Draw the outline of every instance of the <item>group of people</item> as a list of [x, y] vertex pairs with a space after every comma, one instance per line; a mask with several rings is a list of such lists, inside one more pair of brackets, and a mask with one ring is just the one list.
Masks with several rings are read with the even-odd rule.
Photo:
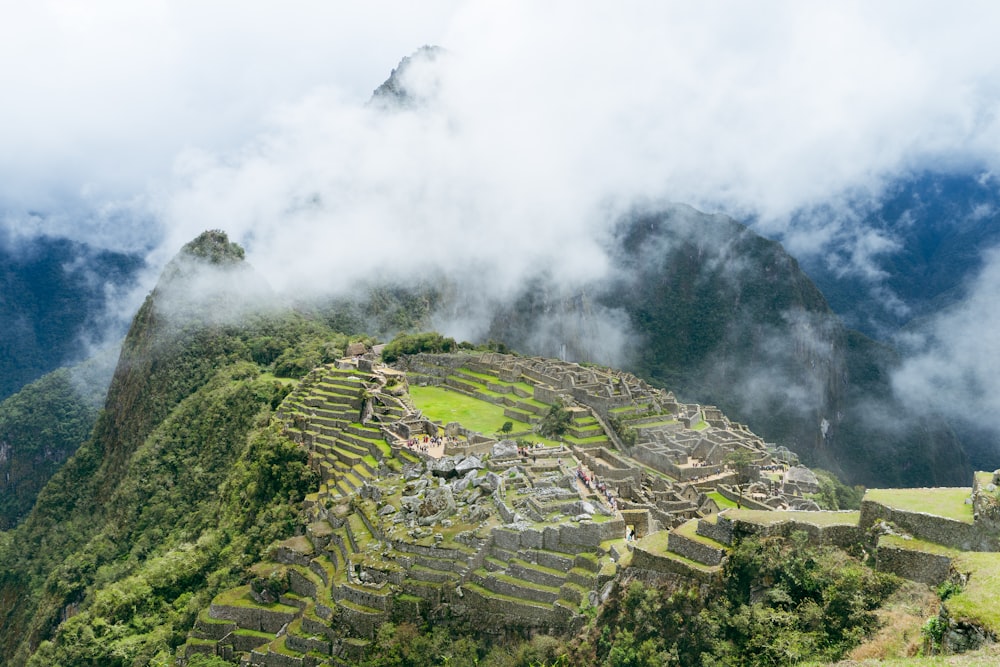
[[417, 451], [423, 453], [429, 453], [430, 449], [437, 447], [443, 444], [447, 444], [452, 443], [454, 439], [450, 436], [443, 436], [445, 437], [424, 435], [407, 439], [405, 443], [408, 448], [413, 451]]
[[536, 456], [531, 450], [542, 447], [542, 443], [536, 443], [532, 445], [526, 446], [518, 445], [518, 455], [523, 458], [530, 456]]
[[596, 491], [604, 495], [608, 504], [613, 511], [617, 511], [617, 502], [610, 488], [603, 482], [598, 480], [596, 475], [590, 475], [583, 469], [582, 465], [578, 465], [577, 470], [577, 475], [580, 480], [588, 489]]

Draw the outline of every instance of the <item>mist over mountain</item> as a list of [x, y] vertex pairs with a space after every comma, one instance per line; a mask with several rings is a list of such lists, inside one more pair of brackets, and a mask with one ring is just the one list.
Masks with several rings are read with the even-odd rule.
[[[977, 461], [990, 461], [1000, 426], [990, 397], [998, 395], [998, 357], [991, 343], [995, 254], [996, 87], [991, 5], [981, 2], [943, 13], [929, 6], [809, 7], [784, 2], [765, 7], [664, 5], [627, 8], [512, 3], [499, 16], [469, 2], [393, 7], [399, 26], [375, 28], [377, 10], [333, 8], [307, 3], [285, 12], [262, 10], [233, 25], [227, 13], [184, 3], [147, 15], [106, 1], [84, 25], [66, 7], [49, 5], [12, 15], [4, 41], [25, 54], [22, 71], [10, 72], [1, 165], [2, 228], [24, 239], [58, 237], [124, 254], [141, 253], [149, 269], [131, 295], [110, 300], [134, 309], [179, 248], [204, 229], [225, 228], [278, 297], [308, 310], [316, 300], [345, 306], [325, 317], [386, 334], [427, 325], [461, 339], [484, 340], [515, 331], [522, 346], [617, 363], [639, 355], [650, 376], [678, 382], [685, 391], [756, 414], [773, 413], [772, 393], [780, 388], [806, 428], [774, 431], [820, 453], [826, 439], [864, 422], [830, 417], [853, 390], [852, 377], [877, 378], [884, 402], [873, 412], [905, 418], [874, 420], [883, 427], [911, 422], [909, 407], [926, 405], [976, 436]], [[882, 343], [859, 357], [884, 361], [870, 373], [838, 354], [866, 343], [808, 306], [778, 309], [726, 283], [736, 275], [698, 262], [738, 263], [745, 244], [714, 257], [711, 224], [681, 254], [637, 252], [648, 269], [656, 256], [680, 263], [661, 267], [665, 286], [677, 282], [689, 292], [659, 295], [655, 276], [621, 252], [621, 229], [638, 211], [670, 208], [655, 202], [676, 202], [745, 223], [762, 237], [777, 240], [809, 275], [846, 326]], [[22, 38], [43, 28], [80, 54], [73, 76], [41, 45]], [[668, 311], [683, 306], [692, 313], [657, 339]], [[767, 316], [760, 325], [734, 323], [746, 303]], [[715, 386], [741, 387], [741, 401], [706, 395]], [[14, 356], [38, 377], [29, 347]], [[529, 314], [561, 310], [578, 315], [542, 320]], [[789, 369], [805, 362], [809, 372], [788, 382]], [[787, 304], [819, 303], [804, 290]], [[694, 303], [717, 303], [723, 310], [699, 312]], [[759, 364], [738, 378], [737, 361]], [[696, 270], [712, 279], [683, 283]], [[25, 341], [33, 328], [15, 318]], [[400, 57], [422, 43], [436, 47]], [[696, 366], [703, 354], [717, 367]]]
[[23, 238], [10, 234], [0, 234], [0, 339], [0, 400], [46, 373], [69, 363], [78, 362], [90, 355], [98, 345], [107, 343], [103, 336], [110, 329], [117, 329], [117, 336], [124, 334], [124, 321], [116, 321], [118, 301], [134, 287], [143, 262], [141, 256], [104, 250], [66, 239], [43, 236]]
[[[846, 324], [873, 337], [888, 341], [911, 323], [915, 324], [963, 299], [970, 280], [981, 271], [987, 259], [983, 252], [1000, 243], [1000, 191], [991, 172], [927, 172], [900, 179], [887, 188], [880, 198], [859, 203], [857, 213], [860, 225], [878, 235], [870, 247], [869, 265], [866, 271], [852, 270], [851, 248], [832, 247], [824, 255], [807, 255], [802, 267], [816, 282], [836, 312], [844, 318]], [[814, 217], [821, 218], [823, 212], [816, 212]]]

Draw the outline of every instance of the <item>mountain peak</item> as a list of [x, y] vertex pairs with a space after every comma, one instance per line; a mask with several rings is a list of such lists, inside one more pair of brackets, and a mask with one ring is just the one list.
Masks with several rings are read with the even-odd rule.
[[182, 256], [207, 260], [210, 264], [234, 264], [245, 260], [245, 251], [239, 244], [229, 241], [228, 235], [223, 231], [218, 229], [205, 231], [193, 240], [183, 246], [180, 252]]
[[382, 108], [392, 108], [407, 109], [424, 105], [434, 96], [438, 83], [436, 73], [424, 74], [428, 71], [427, 67], [449, 52], [442, 47], [431, 45], [424, 45], [411, 55], [404, 57], [392, 71], [386, 81], [373, 91], [370, 104]]

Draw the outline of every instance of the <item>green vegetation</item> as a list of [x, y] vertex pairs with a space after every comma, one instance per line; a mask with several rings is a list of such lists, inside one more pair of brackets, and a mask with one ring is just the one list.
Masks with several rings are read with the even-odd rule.
[[385, 624], [369, 647], [362, 665], [373, 667], [427, 666], [443, 664], [464, 666], [521, 667], [588, 665], [596, 667], [727, 666], [790, 665], [809, 660], [826, 662], [838, 659], [877, 629], [876, 609], [899, 585], [897, 578], [875, 572], [836, 549], [808, 546], [800, 534], [792, 538], [746, 539], [736, 547], [719, 581], [708, 591], [665, 584], [663, 588], [651, 587], [636, 580], [616, 589], [609, 600], [593, 615], [581, 633], [570, 639], [539, 635], [529, 641], [512, 637], [495, 644], [459, 625], [448, 629]]
[[[594, 625], [571, 648], [571, 663], [606, 666], [685, 665], [790, 665], [808, 659], [836, 660], [876, 628], [875, 608], [898, 586], [896, 578], [874, 572], [837, 549], [810, 547], [801, 536], [790, 539], [746, 539], [735, 548], [724, 570], [724, 578], [716, 591], [705, 598], [694, 589], [650, 588], [634, 580], [603, 607]], [[752, 595], [751, 591], [765, 591], [765, 596]]]
[[971, 503], [966, 502], [971, 496], [971, 489], [963, 487], [951, 488], [881, 489], [869, 489], [863, 499], [879, 503], [888, 507], [904, 511], [930, 513], [938, 516], [968, 523], [973, 523], [973, 509]]
[[383, 361], [390, 363], [397, 361], [400, 357], [424, 352], [433, 353], [451, 352], [459, 346], [454, 339], [445, 337], [435, 332], [413, 334], [400, 334], [384, 347], [382, 354]]
[[483, 433], [494, 433], [498, 425], [508, 421], [512, 421], [512, 429], [516, 431], [530, 430], [532, 425], [516, 420], [511, 420], [505, 416], [502, 407], [452, 391], [433, 386], [421, 387], [410, 387], [410, 396], [415, 406], [431, 419], [444, 424], [454, 421], [460, 422], [464, 427]]
[[288, 536], [297, 524], [298, 502], [318, 484], [304, 451], [269, 425], [271, 412], [288, 392], [290, 384], [262, 378], [262, 372], [274, 372], [261, 341], [270, 339], [291, 348], [305, 341], [329, 341], [338, 336], [324, 326], [292, 314], [251, 317], [231, 326], [217, 323], [205, 311], [186, 310], [182, 319], [157, 307], [165, 278], [137, 313], [108, 394], [107, 409], [100, 414], [92, 434], [43, 489], [29, 517], [0, 541], [0, 663], [24, 665], [128, 665], [169, 664], [196, 617], [216, 593], [246, 581], [248, 568], [274, 540]]
[[860, 513], [847, 511], [834, 513], [821, 511], [784, 511], [778, 510], [774, 511], [741, 509], [728, 511], [727, 516], [735, 520], [762, 525], [773, 525], [788, 521], [812, 524], [819, 526], [844, 525], [857, 525], [860, 517]]
[[[187, 633], [212, 600], [237, 606], [257, 607], [249, 591], [273, 600], [301, 576], [314, 584], [324, 578], [348, 584], [348, 567], [376, 554], [375, 539], [357, 512], [344, 515], [343, 535], [347, 536], [346, 562], [326, 560], [310, 569], [300, 564], [254, 567], [273, 544], [308, 551], [314, 547], [301, 532], [300, 502], [320, 485], [302, 447], [289, 440], [271, 416], [288, 393], [313, 366], [333, 359], [353, 339], [314, 320], [290, 313], [248, 317], [236, 324], [221, 323], [196, 307], [179, 320], [159, 302], [167, 280], [144, 303], [123, 346], [122, 360], [92, 433], [42, 491], [33, 511], [20, 526], [0, 536], [0, 664], [92, 666], [172, 665], [185, 645], [203, 649]], [[484, 632], [453, 616], [431, 627], [383, 623], [373, 641], [347, 640], [351, 646], [368, 649], [359, 664], [377, 666], [449, 664], [512, 667], [684, 665], [783, 665], [809, 659], [836, 660], [875, 629], [875, 608], [897, 584], [893, 578], [878, 574], [837, 549], [810, 547], [801, 534], [790, 539], [747, 539], [736, 545], [724, 568], [690, 564], [719, 577], [694, 589], [672, 582], [661, 590], [633, 581], [619, 587], [600, 610], [588, 608], [588, 624], [577, 638], [483, 639]], [[507, 418], [501, 406], [437, 388], [416, 387], [410, 397], [427, 416], [443, 422], [454, 421], [483, 432], [528, 430], [529, 423]], [[208, 262], [216, 268], [241, 265], [242, 249], [211, 231], [185, 248], [185, 262]], [[951, 609], [964, 614], [962, 604], [983, 606], [996, 595], [992, 560], [964, 560], [982, 586], [949, 591]], [[41, 431], [66, 441], [80, 436], [61, 434], [17, 400], [0, 408], [0, 429]], [[387, 348], [388, 356], [454, 349], [454, 341], [433, 333], [398, 336]], [[576, 442], [596, 442], [604, 437], [570, 438], [571, 411], [525, 398], [524, 404], [543, 409], [542, 432]], [[483, 570], [483, 576], [556, 595], [584, 592], [572, 583], [557, 587]], [[458, 522], [424, 538], [427, 547], [437, 538], [452, 544], [468, 527]], [[826, 502], [847, 505], [853, 496], [831, 481], [820, 494]], [[87, 416], [73, 411], [57, 416], [60, 427], [77, 428]], [[353, 499], [350, 508], [376, 516], [374, 501]], [[58, 397], [63, 390], [57, 377], [35, 398]], [[518, 599], [468, 584], [468, 590], [510, 602]], [[355, 454], [343, 478], [364, 477]], [[294, 657], [283, 637], [270, 643], [272, 651]], [[219, 659], [194, 655], [189, 664], [218, 667]], [[583, 416], [574, 426], [592, 434], [593, 419]], [[510, 489], [510, 503], [526, 498], [527, 489]], [[191, 267], [177, 262], [171, 269], [178, 280]], [[642, 545], [665, 546], [665, 531]], [[616, 565], [602, 560], [600, 576], [610, 576]], [[819, 519], [815, 521], [857, 521], [857, 515]], [[543, 566], [530, 565], [537, 575], [557, 575]], [[692, 539], [709, 542], [693, 534], [694, 522], [682, 529]], [[363, 612], [368, 609], [345, 600], [341, 606]], [[273, 603], [270, 608], [292, 612], [299, 608]], [[366, 453], [363, 459], [371, 468], [380, 463]], [[796, 520], [812, 520], [810, 513], [796, 513]], [[984, 624], [998, 621], [980, 610]], [[241, 629], [242, 636], [265, 635]], [[329, 588], [315, 601], [328, 600]]]
[[[42, 487], [63, 463], [86, 439], [94, 425], [98, 414], [97, 401], [81, 393], [81, 387], [74, 383], [69, 369], [60, 369], [45, 376], [0, 403], [0, 447], [7, 451], [0, 459], [0, 530], [10, 529], [28, 513]], [[103, 393], [104, 387], [98, 384], [94, 393]]]
[[571, 414], [565, 408], [562, 403], [558, 401], [551, 406], [539, 425], [538, 432], [545, 437], [555, 438], [563, 435], [567, 431], [571, 424]]
[[721, 495], [723, 494], [714, 491], [707, 494], [709, 498], [715, 501], [720, 510], [723, 509], [736, 508], [738, 504]]
[[956, 570], [971, 573], [968, 582], [961, 591], [950, 596], [947, 600], [946, 605], [949, 615], [956, 619], [965, 619], [980, 624], [994, 634], [1000, 633], [1000, 608], [995, 604], [1000, 595], [1000, 553], [984, 553], [966, 552], [958, 556], [955, 561]]
[[850, 510], [859, 509], [865, 492], [864, 488], [860, 486], [847, 486], [831, 472], [813, 468], [820, 485], [820, 493], [809, 495], [822, 509], [831, 510]]

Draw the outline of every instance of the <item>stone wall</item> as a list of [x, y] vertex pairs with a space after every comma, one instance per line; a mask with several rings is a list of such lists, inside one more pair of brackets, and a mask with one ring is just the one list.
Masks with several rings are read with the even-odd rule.
[[724, 550], [684, 536], [675, 532], [670, 532], [668, 547], [670, 551], [693, 561], [713, 566], [720, 565], [725, 555]]
[[865, 531], [879, 520], [890, 522], [918, 538], [966, 551], [1000, 551], [1000, 541], [995, 533], [987, 531], [976, 525], [925, 513], [905, 511], [887, 507], [870, 500], [863, 500], [861, 508], [860, 528]]
[[744, 508], [769, 511], [774, 509], [763, 503], [752, 500], [745, 495], [741, 496], [729, 488], [724, 486], [719, 486], [716, 490], [724, 497], [733, 502], [737, 503]]
[[295, 613], [269, 610], [258, 607], [222, 605], [211, 604], [210, 609], [210, 616], [215, 619], [233, 621], [242, 628], [246, 629], [272, 633], [276, 633], [286, 624], [295, 619]]
[[626, 526], [630, 525], [634, 527], [638, 539], [648, 534], [649, 530], [649, 511], [645, 509], [633, 509], [631, 510], [622, 510], [621, 515]]
[[950, 557], [941, 554], [937, 554], [880, 544], [877, 549], [876, 556], [876, 566], [878, 570], [895, 574], [906, 579], [934, 586], [941, 584], [948, 579], [951, 569], [952, 561]]
[[700, 520], [697, 527], [697, 533], [715, 540], [723, 544], [731, 545], [733, 541], [734, 525], [730, 520], [721, 515], [717, 515], [715, 522], [708, 520]]
[[690, 578], [703, 583], [712, 582], [718, 575], [714, 573], [691, 567], [665, 554], [657, 554], [637, 546], [633, 549], [633, 554], [629, 569], [636, 570], [672, 574]]
[[495, 628], [499, 626], [534, 627], [560, 626], [568, 623], [570, 619], [569, 614], [558, 606], [540, 605], [497, 597], [487, 597], [472, 589], [463, 588], [463, 598], [470, 607], [479, 613], [472, 613], [473, 619], [485, 624], [480, 627]]
[[863, 531], [857, 526], [842, 524], [819, 526], [815, 524], [791, 519], [765, 525], [756, 523], [741, 521], [737, 518], [734, 522], [734, 534], [741, 535], [779, 536], [787, 538], [797, 531], [807, 533], [809, 544], [822, 545], [831, 545], [844, 548], [859, 544], [862, 540]]

